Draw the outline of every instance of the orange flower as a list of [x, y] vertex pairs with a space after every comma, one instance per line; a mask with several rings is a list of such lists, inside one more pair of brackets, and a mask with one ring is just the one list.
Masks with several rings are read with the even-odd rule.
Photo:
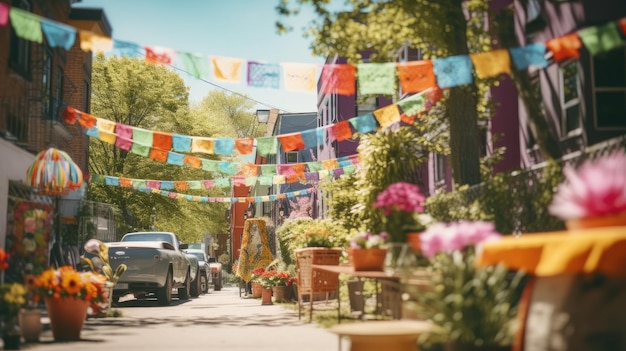
[[76, 272], [71, 272], [62, 272], [61, 287], [70, 295], [75, 295], [80, 292], [82, 287], [82, 283], [80, 275]]
[[6, 270], [8, 268], [9, 264], [8, 265], [8, 260], [10, 256], [4, 249], [0, 248], [0, 271]]

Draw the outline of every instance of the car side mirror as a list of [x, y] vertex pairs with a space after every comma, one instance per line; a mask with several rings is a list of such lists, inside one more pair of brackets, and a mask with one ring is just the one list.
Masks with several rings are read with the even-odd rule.
[[186, 249], [188, 249], [188, 244], [184, 243], [181, 243], [179, 247], [181, 250]]
[[215, 257], [209, 257], [209, 261], [207, 262], [212, 263], [213, 263], [217, 262], [217, 258]]

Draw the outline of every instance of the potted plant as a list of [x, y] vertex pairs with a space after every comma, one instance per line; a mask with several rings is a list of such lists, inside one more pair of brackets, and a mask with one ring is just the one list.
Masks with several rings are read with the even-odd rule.
[[572, 166], [565, 166], [564, 170], [565, 182], [560, 184], [549, 208], [551, 214], [565, 221], [568, 229], [573, 230], [594, 227], [626, 225], [626, 153], [620, 149], [605, 157], [594, 160], [588, 160], [576, 169]]
[[382, 271], [387, 251], [385, 247], [389, 235], [385, 232], [374, 234], [367, 232], [359, 232], [352, 237], [348, 251], [349, 261], [356, 271], [360, 271], [373, 270]]
[[90, 239], [84, 244], [85, 253], [91, 257], [86, 257], [85, 254], [80, 257], [81, 263], [89, 267], [90, 270], [95, 273], [102, 274], [108, 279], [104, 286], [105, 302], [93, 306], [93, 314], [97, 316], [105, 316], [111, 308], [113, 290], [121, 276], [127, 269], [126, 264], [121, 264], [113, 271], [109, 262], [109, 250], [107, 245], [101, 241], [96, 239]]
[[501, 235], [495, 231], [494, 223], [479, 221], [462, 221], [448, 224], [437, 223], [428, 228], [420, 237], [422, 252], [431, 260], [431, 265], [428, 269], [431, 273], [431, 287], [415, 294], [417, 314], [423, 318], [431, 321], [440, 327], [426, 335], [424, 342], [444, 344], [446, 350], [509, 350], [515, 330], [515, 318], [519, 299], [526, 279], [523, 272], [510, 273], [502, 266], [494, 266], [478, 269], [474, 266], [476, 247], [485, 242], [499, 239]]
[[46, 306], [54, 339], [58, 341], [79, 340], [83, 324], [87, 316], [87, 310], [90, 305], [94, 305], [104, 302], [106, 298], [103, 291], [107, 278], [101, 275], [90, 272], [79, 272], [70, 266], [63, 266], [56, 269], [50, 269], [46, 270], [36, 277], [32, 277], [32, 281], [27, 284], [37, 296], [45, 301]]
[[372, 207], [382, 210], [384, 214], [383, 221], [385, 230], [389, 235], [389, 242], [403, 243], [406, 242], [406, 233], [414, 230], [418, 223], [415, 215], [424, 211], [423, 205], [425, 198], [417, 185], [406, 182], [397, 182], [388, 186], [385, 190], [378, 194]]
[[261, 274], [260, 280], [261, 286], [265, 289], [270, 289], [273, 295], [276, 302], [291, 302], [291, 296], [292, 286], [295, 280], [288, 271], [268, 270]]
[[0, 327], [2, 334], [4, 349], [19, 349], [20, 347], [21, 332], [19, 326], [19, 320], [18, 318], [20, 310], [26, 303], [26, 295], [27, 291], [24, 285], [17, 283], [2, 283], [0, 286]]
[[252, 297], [254, 298], [258, 298], [262, 296], [262, 289], [261, 278], [264, 272], [265, 272], [265, 268], [261, 267], [260, 267], [253, 270], [251, 276], [251, 283]]

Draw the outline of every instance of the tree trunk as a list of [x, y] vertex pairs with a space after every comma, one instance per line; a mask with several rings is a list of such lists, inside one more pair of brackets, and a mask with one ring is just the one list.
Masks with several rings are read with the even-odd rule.
[[[454, 180], [457, 185], [474, 185], [481, 183], [480, 170], [479, 139], [477, 120], [477, 100], [475, 95], [476, 89], [474, 83], [470, 85], [451, 88], [446, 107], [450, 125], [451, 162]], [[452, 31], [455, 35], [451, 36], [450, 55], [465, 55], [469, 53], [467, 45], [467, 26], [462, 7], [462, 1], [458, 0], [455, 3], [455, 9], [449, 13], [450, 23], [456, 28]]]

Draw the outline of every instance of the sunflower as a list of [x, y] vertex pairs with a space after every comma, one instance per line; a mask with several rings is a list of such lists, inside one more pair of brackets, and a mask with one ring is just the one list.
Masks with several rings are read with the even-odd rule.
[[61, 285], [62, 288], [68, 295], [73, 296], [79, 294], [83, 285], [80, 274], [72, 270], [73, 271], [68, 271], [62, 272]]

